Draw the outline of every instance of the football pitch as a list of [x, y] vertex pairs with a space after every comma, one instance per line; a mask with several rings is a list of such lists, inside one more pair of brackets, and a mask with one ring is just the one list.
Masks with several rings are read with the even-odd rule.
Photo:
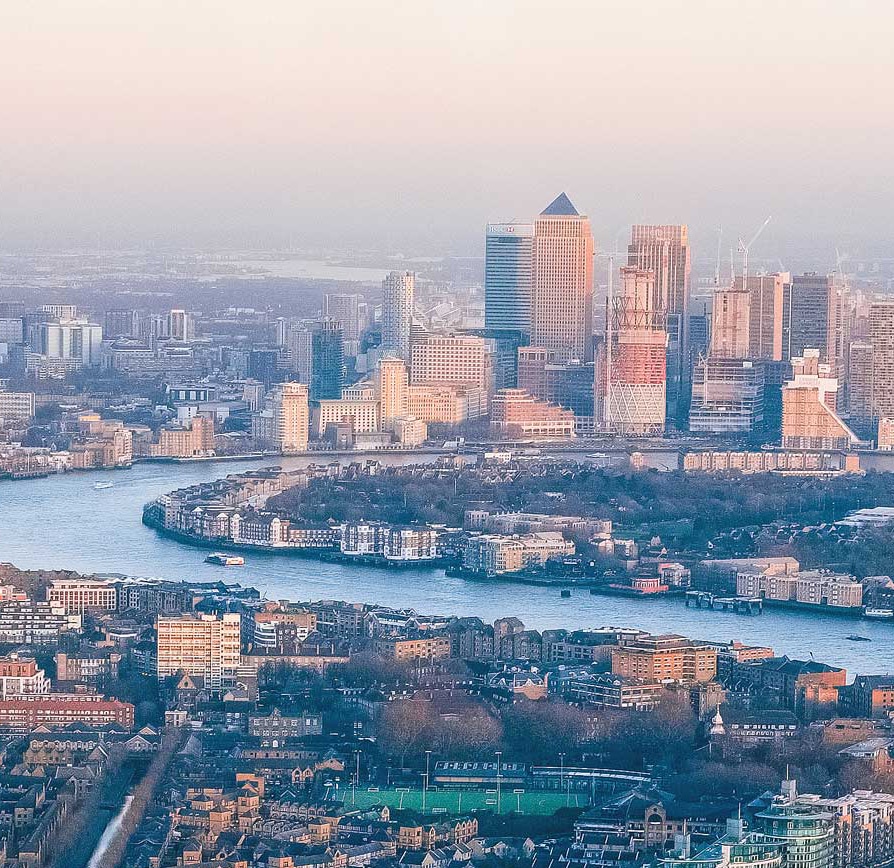
[[[501, 790], [500, 801], [500, 813], [505, 814], [513, 812], [530, 815], [551, 815], [562, 807], [584, 807], [589, 803], [586, 795], [578, 793], [568, 794], [544, 791], [522, 791], [509, 788]], [[424, 796], [425, 814], [442, 815], [457, 815], [466, 812], [480, 810], [497, 811], [497, 795], [495, 790], [463, 790], [430, 788]], [[395, 809], [404, 809], [423, 812], [423, 790], [415, 788], [358, 788], [354, 791], [349, 787], [338, 791], [332, 795], [347, 806], [364, 809], [379, 805], [386, 805]]]

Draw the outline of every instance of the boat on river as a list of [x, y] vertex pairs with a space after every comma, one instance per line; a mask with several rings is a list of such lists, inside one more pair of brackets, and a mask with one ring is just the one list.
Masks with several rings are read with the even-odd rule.
[[866, 607], [863, 613], [865, 618], [880, 619], [894, 619], [894, 609], [884, 608], [878, 608]]
[[245, 562], [243, 557], [238, 555], [229, 555], [225, 553], [212, 553], [205, 558], [206, 563], [229, 567], [234, 566], [243, 566]]

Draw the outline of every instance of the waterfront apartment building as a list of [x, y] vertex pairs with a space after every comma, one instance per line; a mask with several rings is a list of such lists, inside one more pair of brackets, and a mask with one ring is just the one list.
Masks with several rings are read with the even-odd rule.
[[383, 279], [382, 326], [382, 351], [408, 360], [410, 356], [410, 338], [413, 318], [415, 285], [415, 273], [408, 271], [404, 272], [392, 271]]
[[699, 643], [678, 635], [668, 634], [641, 637], [631, 644], [612, 650], [612, 674], [652, 681], [673, 681], [683, 683], [708, 682], [715, 678], [717, 670], [717, 649], [705, 643]]
[[488, 393], [477, 386], [425, 385], [412, 385], [407, 387], [407, 411], [406, 415], [427, 423], [454, 425], [486, 416], [488, 409]]
[[309, 394], [307, 385], [295, 382], [287, 382], [274, 385], [271, 401], [272, 411], [272, 440], [277, 449], [284, 454], [307, 451], [309, 436]]
[[858, 608], [862, 605], [863, 587], [853, 576], [817, 570], [804, 571], [781, 575], [772, 571], [748, 569], [738, 572], [736, 577], [737, 595], [747, 597], [759, 597], [766, 600], [801, 603], [838, 608]]
[[282, 651], [286, 647], [296, 647], [317, 629], [317, 616], [314, 612], [282, 602], [280, 603], [267, 603], [262, 611], [255, 612], [253, 616], [252, 646], [255, 651], [259, 649]]
[[240, 664], [240, 638], [241, 623], [240, 614], [226, 613], [220, 616], [208, 615], [183, 615], [177, 618], [161, 617], [157, 620], [157, 674], [159, 679], [182, 673], [203, 678], [206, 687], [214, 689], [232, 684]]
[[552, 557], [573, 555], [575, 551], [574, 541], [566, 540], [560, 532], [547, 531], [535, 533], [507, 536], [492, 534], [469, 537], [464, 550], [463, 563], [464, 569], [484, 575], [491, 576], [515, 572], [530, 568], [543, 566]]
[[214, 423], [213, 419], [201, 416], [194, 416], [187, 426], [177, 425], [164, 426], [159, 431], [158, 442], [150, 446], [150, 455], [160, 457], [188, 457], [212, 455], [214, 451]]
[[578, 212], [565, 194], [561, 193], [536, 219], [534, 227], [534, 276], [532, 302], [531, 344], [555, 350], [559, 361], [590, 361], [592, 357], [593, 238], [588, 218]]
[[59, 579], [52, 581], [47, 590], [47, 600], [51, 605], [62, 606], [68, 614], [82, 615], [86, 612], [118, 611], [118, 592], [116, 584], [108, 581], [79, 578], [80, 579]]
[[652, 271], [655, 276], [657, 296], [657, 308], [664, 313], [664, 327], [668, 336], [666, 362], [666, 414], [676, 425], [683, 422], [687, 408], [690, 353], [689, 348], [689, 322], [691, 263], [691, 252], [687, 225], [633, 225], [628, 250], [627, 265], [640, 270]]
[[379, 359], [376, 383], [376, 392], [381, 405], [381, 415], [382, 427], [386, 430], [390, 430], [395, 419], [408, 416], [408, 397], [409, 375], [407, 362], [399, 357], [386, 355]]
[[315, 404], [312, 413], [314, 439], [322, 439], [330, 425], [349, 424], [355, 434], [382, 431], [381, 416], [381, 403], [377, 400], [347, 400], [343, 398], [335, 400], [321, 400]]
[[801, 449], [846, 449], [856, 444], [859, 439], [837, 413], [838, 379], [833, 375], [831, 365], [820, 362], [820, 350], [807, 348], [801, 356], [792, 358], [793, 379], [783, 385], [782, 445], [786, 448]]
[[490, 223], [486, 230], [485, 259], [485, 329], [499, 331], [517, 331], [529, 336], [531, 330], [531, 320], [534, 268], [534, 225], [528, 222]]
[[488, 394], [493, 391], [494, 377], [494, 351], [493, 342], [485, 338], [471, 335], [448, 335], [428, 334], [413, 342], [410, 352], [410, 382], [414, 385], [453, 385], [478, 387]]
[[524, 389], [502, 389], [495, 394], [491, 404], [491, 428], [495, 436], [504, 439], [572, 439], [575, 435], [575, 412], [536, 398]]
[[[620, 269], [621, 285], [609, 314], [601, 376], [597, 377], [596, 388], [603, 402], [603, 416], [611, 431], [627, 435], [661, 434], [665, 429], [667, 406], [667, 349], [666, 312], [659, 306], [663, 303], [654, 270], [625, 266]], [[606, 371], [608, 375], [607, 382], [602, 382]]]

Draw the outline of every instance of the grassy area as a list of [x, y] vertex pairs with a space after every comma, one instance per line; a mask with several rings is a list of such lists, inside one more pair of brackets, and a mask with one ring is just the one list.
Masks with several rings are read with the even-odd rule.
[[[585, 807], [588, 802], [586, 795], [572, 792], [569, 796], [555, 792], [516, 792], [511, 789], [503, 789], [501, 793], [500, 813], [518, 812], [529, 815], [550, 815], [562, 807]], [[442, 790], [430, 788], [425, 796], [425, 814], [457, 814], [477, 810], [497, 811], [497, 797], [495, 791], [473, 790]], [[386, 805], [392, 808], [422, 811], [423, 794], [421, 789], [383, 789], [379, 791], [371, 791], [365, 788], [357, 788], [353, 794], [350, 787], [345, 790], [340, 790], [334, 795], [348, 806], [354, 806], [363, 809], [376, 805]]]

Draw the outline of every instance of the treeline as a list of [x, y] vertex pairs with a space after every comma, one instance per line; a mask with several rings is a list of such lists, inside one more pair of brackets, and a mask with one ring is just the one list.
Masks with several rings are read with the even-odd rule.
[[761, 525], [781, 519], [808, 524], [831, 521], [856, 508], [891, 504], [892, 474], [872, 472], [863, 477], [844, 476], [828, 479], [763, 474], [718, 476], [677, 472], [622, 472], [572, 465], [565, 467], [527, 470], [498, 484], [472, 469], [442, 476], [415, 476], [404, 469], [348, 480], [314, 479], [306, 489], [291, 489], [269, 500], [268, 505], [300, 522], [379, 520], [394, 523], [427, 523], [460, 526], [466, 508], [572, 514], [611, 519], [622, 529], [649, 531], [661, 523], [672, 523], [679, 543], [698, 545], [727, 529]]

